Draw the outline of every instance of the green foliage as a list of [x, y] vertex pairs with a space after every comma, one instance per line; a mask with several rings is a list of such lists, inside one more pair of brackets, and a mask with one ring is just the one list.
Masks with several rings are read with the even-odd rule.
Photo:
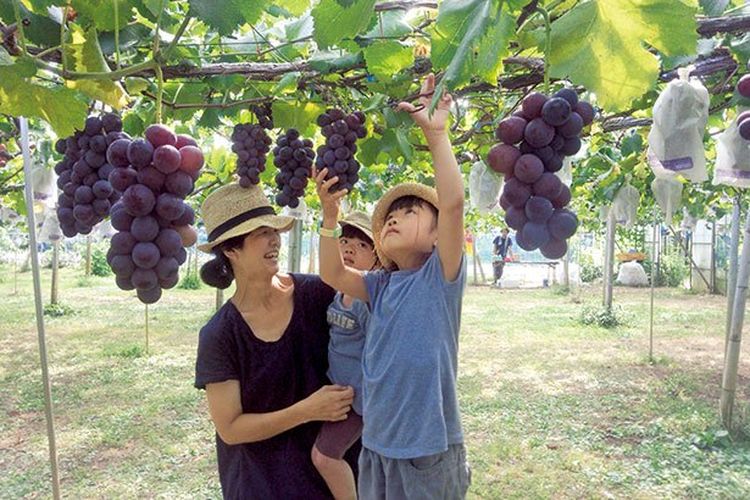
[[[690, 272], [689, 266], [686, 262], [684, 256], [677, 252], [670, 252], [662, 255], [659, 263], [655, 286], [660, 287], [679, 287], [683, 285]], [[652, 261], [647, 260], [642, 263], [645, 270], [649, 277], [651, 276]]]
[[128, 359], [132, 359], [141, 358], [146, 355], [145, 347], [137, 344], [133, 344], [123, 347], [124, 346], [111, 347], [104, 350], [104, 355], [112, 357], [118, 357]]
[[95, 276], [103, 277], [110, 276], [112, 273], [111, 269], [107, 263], [106, 254], [102, 249], [98, 248], [92, 250], [91, 257], [91, 273]]
[[85, 276], [85, 275], [79, 277], [76, 282], [76, 286], [80, 288], [84, 288], [88, 287], [92, 285], [93, 281], [90, 276]]
[[178, 286], [180, 289], [193, 290], [197, 290], [202, 288], [202, 283], [197, 273], [193, 272], [188, 272], [183, 278], [180, 282]]
[[[690, 0], [599, 0], [581, 2], [552, 24], [552, 53], [548, 55], [551, 63], [550, 76], [570, 79], [596, 93], [600, 104], [610, 109], [626, 109], [632, 101], [654, 86], [659, 72], [659, 59], [647, 49], [645, 42], [667, 55], [693, 54], [697, 41], [695, 14], [696, 10]], [[539, 47], [543, 48], [543, 37], [540, 29], [536, 39]], [[655, 31], [653, 26], [659, 26], [661, 30]]]
[[49, 303], [44, 305], [43, 312], [45, 316], [49, 316], [54, 318], [59, 317], [75, 314], [76, 311], [70, 306], [60, 303], [53, 304]]
[[586, 305], [582, 307], [579, 320], [583, 325], [592, 325], [607, 329], [611, 329], [619, 326], [625, 323], [624, 316], [621, 306], [615, 305], [610, 309], [600, 305]]
[[587, 254], [580, 255], [578, 263], [580, 267], [580, 277], [582, 282], [589, 283], [601, 278], [603, 275], [603, 268], [595, 264], [592, 257]]
[[341, 42], [344, 38], [354, 36], [368, 26], [374, 11], [375, 0], [354, 0], [348, 5], [344, 5], [336, 0], [322, 0], [312, 11], [315, 29], [314, 34], [315, 40], [321, 48], [328, 48]]

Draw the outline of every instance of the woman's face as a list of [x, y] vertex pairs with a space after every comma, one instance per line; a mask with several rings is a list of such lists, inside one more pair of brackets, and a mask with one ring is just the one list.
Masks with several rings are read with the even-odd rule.
[[261, 227], [247, 234], [242, 247], [225, 252], [236, 274], [238, 269], [247, 276], [275, 274], [279, 271], [279, 262], [280, 234], [278, 230], [270, 227]]

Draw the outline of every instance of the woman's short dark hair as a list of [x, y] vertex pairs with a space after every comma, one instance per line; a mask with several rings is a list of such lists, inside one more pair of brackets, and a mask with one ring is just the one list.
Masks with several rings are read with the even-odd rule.
[[200, 276], [203, 282], [210, 286], [221, 289], [225, 289], [229, 287], [234, 279], [234, 274], [229, 260], [224, 253], [226, 251], [242, 248], [247, 234], [243, 234], [229, 239], [214, 247], [212, 251], [214, 258], [203, 264], [200, 270]]

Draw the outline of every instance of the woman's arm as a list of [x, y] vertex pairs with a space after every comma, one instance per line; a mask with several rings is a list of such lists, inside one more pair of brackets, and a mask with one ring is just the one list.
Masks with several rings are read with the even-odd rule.
[[239, 380], [229, 380], [224, 382], [207, 384], [206, 389], [209, 411], [217, 432], [225, 443], [231, 445], [261, 441], [273, 437], [297, 426], [312, 421], [337, 421], [346, 419], [353, 399], [353, 390], [349, 387], [333, 385], [324, 386], [308, 397], [286, 408], [277, 411], [265, 413], [242, 413]]

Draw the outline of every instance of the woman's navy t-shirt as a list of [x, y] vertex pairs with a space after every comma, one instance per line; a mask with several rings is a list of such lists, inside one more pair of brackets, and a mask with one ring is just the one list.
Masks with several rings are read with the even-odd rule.
[[[240, 382], [242, 408], [244, 413], [264, 413], [284, 409], [303, 399], [330, 382], [326, 376], [329, 337], [326, 311], [334, 296], [334, 291], [314, 275], [291, 274], [294, 283], [292, 319], [282, 337], [274, 342], [265, 342], [256, 337], [231, 301], [227, 302], [200, 331], [195, 386], [203, 390], [207, 384], [233, 380]], [[227, 446], [216, 434], [219, 475], [224, 497], [233, 499], [246, 498], [303, 498], [308, 499], [331, 498], [328, 488], [312, 463], [310, 454], [321, 423], [312, 421], [271, 438], [258, 442]], [[352, 446], [346, 457], [356, 474], [356, 460], [361, 446]]]

